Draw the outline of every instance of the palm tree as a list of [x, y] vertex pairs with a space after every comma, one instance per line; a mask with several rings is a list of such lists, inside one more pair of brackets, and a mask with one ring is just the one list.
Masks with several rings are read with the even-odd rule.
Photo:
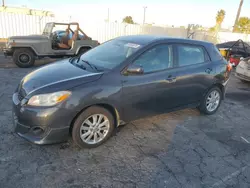
[[216, 21], [216, 26], [217, 30], [216, 28], [217, 32], [221, 27], [222, 22], [224, 21], [225, 15], [225, 11], [221, 9], [221, 10], [217, 12]]

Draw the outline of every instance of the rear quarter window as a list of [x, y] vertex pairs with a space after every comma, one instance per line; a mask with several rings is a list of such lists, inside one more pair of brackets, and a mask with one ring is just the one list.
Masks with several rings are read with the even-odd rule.
[[217, 61], [223, 59], [223, 58], [219, 50], [216, 46], [212, 45], [212, 54], [211, 54], [214, 61]]

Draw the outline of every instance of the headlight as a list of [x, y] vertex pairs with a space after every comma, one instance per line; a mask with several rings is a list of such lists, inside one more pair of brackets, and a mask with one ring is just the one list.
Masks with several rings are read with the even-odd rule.
[[58, 92], [45, 94], [37, 95], [31, 97], [28, 102], [28, 105], [35, 106], [52, 106], [57, 104], [67, 99], [71, 94], [71, 92], [67, 91], [60, 91]]

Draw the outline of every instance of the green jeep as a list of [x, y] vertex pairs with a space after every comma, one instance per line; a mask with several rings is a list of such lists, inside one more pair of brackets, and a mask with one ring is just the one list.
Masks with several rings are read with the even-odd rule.
[[[12, 56], [14, 62], [18, 67], [25, 68], [32, 67], [34, 64], [36, 59], [40, 59], [45, 57], [54, 58], [58, 58], [69, 57], [83, 54], [90, 49], [95, 47], [95, 46], [99, 45], [99, 42], [88, 37], [79, 27], [79, 23], [58, 23], [50, 22], [52, 23], [47, 23], [42, 34], [42, 35], [15, 36], [9, 37], [7, 41], [6, 46], [3, 50], [5, 56]], [[67, 42], [65, 44], [65, 38]]]

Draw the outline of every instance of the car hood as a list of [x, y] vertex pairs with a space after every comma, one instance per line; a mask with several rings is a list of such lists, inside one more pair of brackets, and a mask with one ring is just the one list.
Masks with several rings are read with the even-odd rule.
[[21, 90], [22, 96], [24, 97], [31, 94], [39, 92], [43, 89], [45, 89], [47, 93], [48, 92], [53, 92], [61, 90], [66, 89], [66, 90], [76, 86], [96, 80], [100, 78], [103, 73], [101, 72], [97, 72], [95, 73], [84, 70], [71, 64], [68, 59], [66, 59], [43, 67], [36, 70], [30, 73], [23, 78], [17, 90]]
[[26, 40], [31, 40], [44, 39], [48, 39], [48, 36], [42, 35], [30, 35], [26, 36], [13, 36], [9, 37], [9, 40], [15, 40], [19, 39]]

